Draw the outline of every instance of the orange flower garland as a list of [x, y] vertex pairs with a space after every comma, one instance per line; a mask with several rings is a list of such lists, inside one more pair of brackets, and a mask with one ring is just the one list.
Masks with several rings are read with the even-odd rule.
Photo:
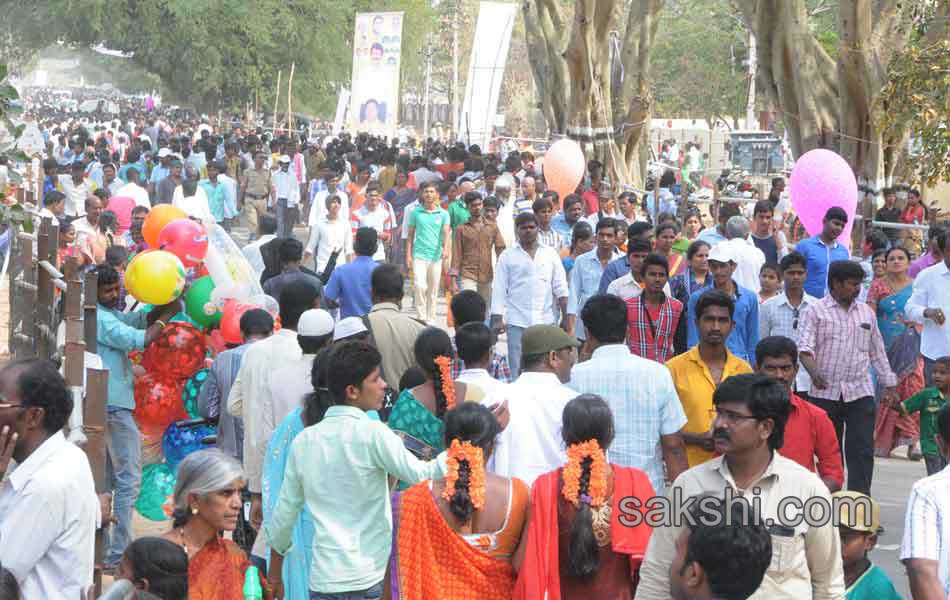
[[481, 510], [485, 504], [485, 479], [483, 450], [467, 441], [461, 442], [454, 438], [447, 452], [447, 468], [445, 480], [445, 487], [440, 497], [449, 502], [454, 495], [456, 483], [459, 477], [459, 467], [461, 461], [467, 461], [469, 468], [469, 496], [476, 510]]
[[[596, 440], [592, 439], [585, 442], [571, 445], [567, 449], [568, 463], [563, 467], [562, 474], [564, 482], [561, 494], [576, 507], [582, 500], [596, 509], [607, 502], [608, 474], [608, 467], [604, 453]], [[583, 461], [588, 458], [591, 460], [589, 481], [587, 494], [582, 496], [580, 492], [580, 482]]]
[[451, 365], [452, 361], [450, 357], [446, 356], [438, 356], [434, 358], [434, 362], [439, 369], [441, 378], [441, 386], [443, 394], [446, 399], [446, 406], [447, 410], [453, 409], [456, 405], [456, 401], [454, 383], [451, 376]]

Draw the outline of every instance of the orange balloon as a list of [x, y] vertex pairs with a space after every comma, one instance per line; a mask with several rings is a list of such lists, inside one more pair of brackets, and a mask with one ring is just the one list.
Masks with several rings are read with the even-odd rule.
[[574, 193], [583, 176], [586, 169], [586, 163], [583, 151], [579, 144], [573, 140], [567, 139], [562, 139], [555, 142], [548, 150], [543, 161], [543, 171], [547, 187], [557, 192], [561, 203], [567, 195]]
[[169, 204], [161, 204], [152, 208], [146, 217], [142, 227], [142, 233], [144, 239], [150, 248], [159, 248], [159, 235], [163, 228], [172, 221], [179, 219], [184, 219], [188, 218], [187, 214], [180, 209]]

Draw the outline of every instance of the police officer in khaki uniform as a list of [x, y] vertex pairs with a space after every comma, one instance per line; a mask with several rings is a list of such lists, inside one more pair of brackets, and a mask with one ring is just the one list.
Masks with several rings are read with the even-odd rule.
[[271, 172], [264, 164], [267, 156], [261, 151], [257, 151], [254, 157], [254, 167], [245, 171], [241, 181], [240, 201], [250, 232], [256, 232], [258, 228], [258, 222], [260, 215], [264, 214], [268, 209], [271, 186]]

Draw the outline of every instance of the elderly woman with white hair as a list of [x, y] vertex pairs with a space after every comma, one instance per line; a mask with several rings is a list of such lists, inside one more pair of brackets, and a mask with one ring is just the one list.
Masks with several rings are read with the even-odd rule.
[[[173, 529], [162, 537], [181, 546], [189, 558], [188, 577], [189, 600], [214, 600], [224, 598], [242, 598], [246, 571], [251, 564], [245, 552], [232, 541], [224, 538], [223, 534], [236, 528], [241, 507], [241, 491], [245, 484], [245, 477], [241, 465], [233, 458], [217, 449], [206, 449], [189, 454], [179, 465], [174, 495]], [[272, 598], [262, 576], [261, 583], [265, 598]]]

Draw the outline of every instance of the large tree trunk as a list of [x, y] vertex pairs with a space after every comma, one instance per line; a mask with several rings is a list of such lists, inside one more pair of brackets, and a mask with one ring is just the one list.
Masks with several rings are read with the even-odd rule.
[[644, 174], [643, 145], [648, 138], [652, 101], [649, 84], [651, 53], [663, 0], [576, 0], [573, 12], [573, 25], [568, 29], [558, 0], [525, 0], [523, 7], [530, 61], [541, 103], [541, 108], [552, 134], [564, 135], [581, 143], [588, 156], [602, 161], [611, 181], [641, 188]]
[[839, 50], [837, 64], [824, 50], [809, 30], [805, 0], [734, 0], [758, 40], [759, 78], [770, 100], [780, 110], [796, 157], [814, 148], [827, 148], [837, 150], [853, 168], [859, 179], [878, 189], [893, 176], [904, 151], [907, 134], [885, 138], [874, 116], [874, 105], [887, 79], [887, 69], [891, 59], [907, 47], [912, 27], [911, 13], [916, 3], [906, 0], [839, 0], [838, 13]]
[[793, 153], [798, 156], [814, 148], [836, 148], [837, 102], [835, 63], [809, 31], [805, 0], [737, 0], [737, 4], [747, 25], [757, 39], [758, 81], [771, 103], [779, 109], [788, 134]]

